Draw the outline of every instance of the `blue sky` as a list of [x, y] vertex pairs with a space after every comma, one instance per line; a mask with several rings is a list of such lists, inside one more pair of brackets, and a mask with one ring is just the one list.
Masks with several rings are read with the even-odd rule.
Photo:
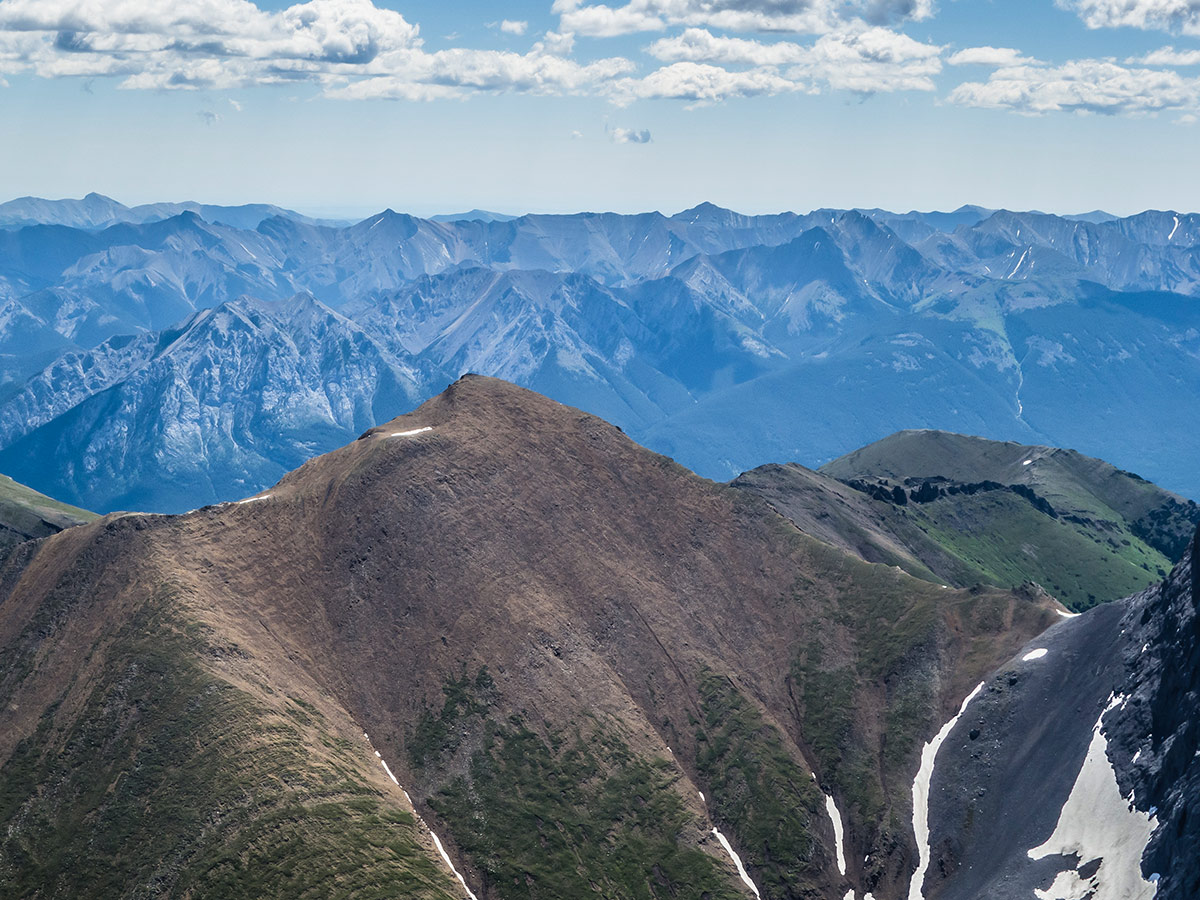
[[489, 3], [377, 0], [315, 0], [302, 4], [240, 0], [0, 0], [0, 195], [79, 196], [94, 189], [128, 203], [190, 199], [220, 203], [267, 201], [318, 214], [361, 215], [386, 207], [426, 214], [480, 207], [503, 211], [678, 210], [706, 199], [750, 213], [822, 207], [953, 208], [965, 203], [1071, 213], [1100, 207], [1122, 214], [1147, 208], [1200, 209], [1200, 4], [1193, 0], [628, 0], [517, 0]]

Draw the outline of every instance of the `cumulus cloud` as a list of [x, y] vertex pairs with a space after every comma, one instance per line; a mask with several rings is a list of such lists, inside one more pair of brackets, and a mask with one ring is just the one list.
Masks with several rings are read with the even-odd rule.
[[1125, 61], [1130, 64], [1154, 66], [1191, 66], [1200, 65], [1200, 50], [1190, 50], [1180, 51], [1171, 46], [1167, 46], [1151, 52], [1139, 58], [1132, 58]]
[[615, 143], [624, 144], [647, 144], [653, 141], [649, 130], [636, 130], [616, 127], [609, 130], [610, 139]]
[[[602, 59], [583, 65], [565, 58], [574, 42], [570, 33], [549, 32], [526, 53], [458, 49], [427, 53], [416, 28], [397, 12], [375, 6], [372, 0], [310, 0], [271, 13], [246, 0], [190, 0], [188, 4], [147, 0], [0, 0], [0, 75], [31, 72], [43, 77], [117, 77], [127, 89], [228, 89], [268, 84], [314, 83], [336, 97], [382, 97], [425, 100], [464, 96], [473, 91], [576, 92], [593, 83], [629, 73], [634, 65], [626, 59]], [[506, 33], [522, 34], [528, 23], [505, 20], [497, 26]]]
[[[833, 89], [869, 93], [903, 90], [934, 90], [932, 76], [941, 71], [941, 47], [919, 42], [903, 34], [885, 28], [860, 26], [824, 35], [809, 46], [786, 41], [772, 42], [717, 36], [703, 29], [689, 29], [675, 37], [661, 39], [650, 46], [647, 51], [665, 62], [754, 66], [761, 77], [776, 74], [775, 69], [784, 68], [782, 78], [796, 89], [813, 90], [826, 86]], [[766, 93], [789, 89], [767, 78], [760, 78]]]
[[985, 82], [967, 82], [955, 88], [948, 97], [952, 102], [968, 106], [1010, 110], [1027, 114], [1036, 114], [1065, 111], [1108, 114], [1143, 114], [1166, 110], [1194, 110], [1200, 102], [1200, 79], [1183, 77], [1176, 72], [1141, 68], [1128, 68], [1105, 60], [1077, 60], [1058, 66], [1018, 66], [999, 69]]
[[732, 71], [719, 66], [689, 62], [678, 62], [658, 69], [639, 79], [629, 78], [619, 80], [612, 85], [611, 95], [615, 102], [623, 105], [639, 99], [672, 99], [688, 101], [693, 104], [710, 104], [734, 98], [777, 94], [802, 90], [804, 86], [780, 75], [772, 69], [756, 69], [748, 71]]
[[979, 65], [999, 68], [1019, 65], [1038, 64], [1038, 60], [1026, 57], [1018, 50], [1011, 48], [1002, 48], [987, 46], [979, 46], [961, 50], [951, 55], [947, 61], [950, 65]]
[[862, 19], [875, 25], [910, 19], [924, 19], [932, 14], [932, 0], [630, 0], [624, 6], [573, 0], [555, 0], [551, 11], [559, 14], [562, 29], [591, 36], [611, 36], [641, 32], [661, 31], [674, 26], [704, 27], [736, 32], [786, 32], [816, 34], [825, 33], [848, 21]]
[[463, 91], [515, 91], [539, 94], [579, 92], [631, 71], [634, 64], [622, 58], [603, 59], [584, 64], [560, 57], [535, 51], [525, 54], [468, 50], [458, 48], [430, 53], [411, 54], [391, 71], [355, 81], [329, 91], [329, 95], [346, 99], [382, 98], [387, 99], [436, 99], [463, 95]]
[[270, 13], [245, 0], [195, 0], [186, 4], [133, 0], [0, 0], [0, 60], [7, 71], [31, 70], [47, 78], [72, 75], [127, 76], [126, 87], [184, 88], [191, 87], [225, 87], [304, 80], [346, 69], [368, 65], [390, 53], [414, 51], [420, 44], [417, 28], [398, 13], [375, 7], [370, 0], [313, 0]]
[[1161, 30], [1194, 35], [1200, 34], [1200, 0], [1056, 0], [1057, 6], [1075, 12], [1089, 28], [1133, 27], [1145, 30]]

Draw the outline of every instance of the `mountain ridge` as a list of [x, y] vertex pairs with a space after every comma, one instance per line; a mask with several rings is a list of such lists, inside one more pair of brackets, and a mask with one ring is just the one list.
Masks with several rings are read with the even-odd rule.
[[[427, 398], [468, 370], [505, 377], [615, 421], [635, 437], [707, 476], [723, 480], [768, 461], [794, 461], [818, 465], [902, 428], [929, 427], [1037, 444], [1078, 447], [1189, 495], [1198, 497], [1185, 423], [1200, 415], [1192, 385], [1200, 375], [1200, 254], [1198, 218], [1155, 211], [1098, 224], [1002, 210], [945, 232], [869, 211], [820, 210], [806, 215], [743, 216], [708, 204], [679, 214], [523, 216], [506, 222], [436, 222], [387, 211], [347, 227], [329, 227], [274, 215], [250, 230], [209, 223], [190, 211], [152, 224], [120, 224], [95, 233], [50, 225], [0, 232], [0, 422], [72, 414], [39, 387], [80, 358], [116, 373], [117, 338], [132, 354], [119, 368], [136, 373], [143, 334], [171, 335], [196, 313], [246, 296], [273, 303], [306, 293], [354, 323], [384, 354], [370, 378], [345, 380], [356, 404], [373, 407], [376, 394], [393, 392], [396, 371], [413, 399]], [[115, 431], [101, 438], [102, 464], [128, 482], [109, 497], [62, 494], [77, 504], [101, 509], [117, 495], [144, 496], [152, 508], [182, 510], [179, 499], [155, 498], [151, 454], [129, 467]], [[177, 388], [193, 395], [210, 392], [208, 382], [238, 377], [267, 347], [215, 346], [206, 366], [190, 368]], [[128, 403], [166, 432], [189, 432], [188, 406], [165, 406], [131, 374]], [[81, 465], [68, 446], [51, 459], [13, 471], [20, 480], [51, 493], [64, 493], [53, 473]], [[279, 431], [255, 439], [270, 448], [256, 486], [263, 486], [296, 463]], [[207, 445], [231, 459], [247, 452], [212, 410], [199, 417]], [[188, 472], [188, 480], [213, 483], [201, 503], [244, 494], [246, 473]], [[309, 365], [300, 384], [285, 368], [286, 389], [317, 395], [342, 374], [344, 362], [330, 358], [328, 373]], [[266, 366], [247, 396], [280, 390]], [[346, 436], [341, 430], [314, 442], [312, 452], [331, 450]], [[24, 429], [0, 430], [0, 447], [10, 451]], [[33, 409], [27, 388], [44, 398]], [[231, 382], [215, 392], [233, 396]]]
[[[103, 821], [129, 823], [110, 763], [159, 765], [177, 700], [127, 673], [171, 671], [205, 697], [237, 699], [236, 727], [276, 729], [271, 751], [286, 772], [330, 730], [314, 772], [260, 798], [266, 810], [291, 803], [285, 819], [223, 818], [219, 830], [194, 832], [160, 876], [204, 892], [252, 884], [250, 869], [200, 869], [222, 846], [264, 849], [264, 826], [315, 828], [313, 799], [332, 765], [355, 775], [329, 795], [329, 816], [358, 802], [395, 821], [405, 841], [368, 864], [424, 871], [428, 891], [447, 880], [419, 867], [422, 826], [384, 779], [370, 748], [376, 748], [481, 898], [525, 896], [530, 880], [563, 897], [594, 882], [606, 896], [655, 896], [746, 895], [712, 828], [726, 835], [767, 897], [839, 896], [849, 887], [890, 898], [913, 865], [909, 788], [921, 744], [976, 681], [1058, 617], [1050, 598], [994, 590], [950, 591], [853, 558], [802, 534], [757, 499], [694, 476], [593, 417], [489, 378], [467, 377], [419, 408], [294, 471], [264, 493], [181, 516], [111, 515], [31, 547], [6, 570], [0, 640], [12, 661], [0, 682], [5, 810], [25, 809], [36, 784], [59, 785], [55, 797], [70, 798], [80, 771], [94, 771]], [[43, 850], [71, 847], [77, 832], [52, 826], [78, 813], [65, 798], [5, 837], [0, 868], [31, 859], [44, 877], [64, 877]], [[279, 893], [278, 864], [305, 873], [344, 839], [322, 826], [310, 855], [286, 840], [260, 866], [261, 895]], [[129, 745], [94, 717], [121, 684], [142, 710], [144, 737]], [[48, 761], [79, 734], [102, 734], [103, 765], [62, 771]], [[824, 792], [832, 794], [846, 825], [848, 873], [841, 875]], [[122, 854], [114, 883], [142, 884], [138, 859]], [[157, 630], [174, 637], [154, 662], [141, 635]], [[617, 840], [621, 870], [587, 848]], [[95, 873], [96, 857], [84, 852], [74, 878]], [[229, 758], [256, 771], [263, 758], [238, 751]], [[89, 678], [67, 677], [87, 651]], [[648, 817], [627, 801], [630, 793], [650, 802]], [[176, 783], [151, 780], [141, 790], [164, 792]], [[153, 793], [165, 809], [179, 798]]]

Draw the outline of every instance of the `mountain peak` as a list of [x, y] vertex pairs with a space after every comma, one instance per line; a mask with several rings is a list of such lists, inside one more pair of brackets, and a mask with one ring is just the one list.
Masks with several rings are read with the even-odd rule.
[[732, 218], [740, 218], [741, 214], [719, 206], [709, 201], [705, 201], [693, 207], [682, 211], [670, 217], [671, 219], [697, 224], [715, 224], [725, 222]]

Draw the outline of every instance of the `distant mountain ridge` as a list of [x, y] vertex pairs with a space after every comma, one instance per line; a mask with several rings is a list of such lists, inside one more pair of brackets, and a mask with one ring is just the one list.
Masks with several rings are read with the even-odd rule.
[[[1194, 498], [1200, 496], [1191, 423], [1200, 411], [1200, 216], [1157, 211], [1100, 222], [966, 207], [950, 214], [823, 210], [752, 217], [702, 203], [675, 215], [593, 213], [437, 222], [390, 211], [338, 228], [276, 213], [247, 228], [211, 222], [192, 210], [155, 222], [117, 224], [95, 230], [43, 224], [0, 232], [0, 462], [22, 481], [88, 508], [107, 509], [124, 499], [167, 511], [233, 497], [268, 483], [297, 462], [292, 449], [328, 450], [352, 436], [361, 421], [346, 412], [320, 412], [308, 437], [290, 437], [274, 410], [282, 393], [311, 397], [341, 395], [344, 409], [375, 409], [382, 419], [384, 398], [425, 399], [468, 370], [502, 376], [613, 420], [643, 442], [710, 477], [726, 479], [768, 461], [817, 465], [904, 428], [925, 427], [1051, 446], [1076, 447]], [[183, 367], [160, 362], [153, 378], [139, 374], [151, 359], [178, 359], [177, 334], [200, 335], [203, 309], [311, 302], [322, 310], [287, 327], [293, 359], [302, 345], [330, 349], [279, 370], [279, 331], [252, 327], [231, 343], [217, 335]], [[327, 326], [355, 333], [373, 361], [360, 371], [327, 341]], [[99, 413], [105, 393], [137, 431], [107, 431]], [[80, 475], [84, 470], [114, 473], [99, 496]], [[192, 502], [168, 484], [199, 486]]]
[[270, 204], [253, 203], [234, 206], [203, 204], [191, 201], [150, 203], [131, 207], [103, 195], [93, 192], [80, 199], [51, 200], [35, 197], [24, 197], [0, 203], [0, 228], [12, 229], [34, 225], [60, 225], [88, 230], [97, 230], [121, 223], [144, 224], [174, 217], [184, 212], [192, 212], [215, 224], [222, 224], [245, 229], [254, 229], [265, 219], [275, 216], [282, 216], [314, 224], [339, 224], [333, 220], [319, 220]]

